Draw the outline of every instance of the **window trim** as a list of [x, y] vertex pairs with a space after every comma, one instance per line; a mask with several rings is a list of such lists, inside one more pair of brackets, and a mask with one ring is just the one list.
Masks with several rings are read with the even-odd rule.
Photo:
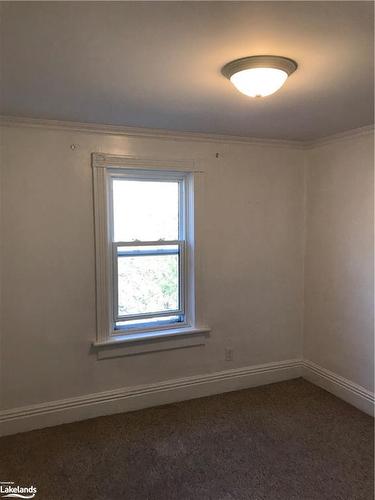
[[[182, 334], [197, 333], [203, 331], [207, 332], [208, 328], [200, 328], [196, 326], [195, 308], [195, 246], [194, 223], [194, 199], [195, 169], [193, 160], [170, 160], [143, 158], [125, 155], [111, 155], [100, 153], [92, 153], [92, 160], [94, 196], [94, 213], [96, 256], [96, 291], [97, 333], [95, 345], [100, 346], [108, 344], [127, 342], [131, 340], [147, 340], [148, 334], [150, 338], [169, 336], [178, 330]], [[183, 291], [185, 300], [185, 320], [178, 323], [150, 326], [140, 328], [128, 333], [123, 330], [115, 330], [113, 320], [113, 293], [112, 264], [113, 247], [111, 231], [113, 226], [111, 205], [110, 183], [111, 177], [130, 177], [134, 179], [137, 175], [144, 180], [146, 171], [149, 178], [162, 180], [171, 179], [184, 179], [184, 196], [180, 196], [181, 208], [184, 212], [184, 231], [186, 239], [184, 257], [185, 274], [186, 278]]]

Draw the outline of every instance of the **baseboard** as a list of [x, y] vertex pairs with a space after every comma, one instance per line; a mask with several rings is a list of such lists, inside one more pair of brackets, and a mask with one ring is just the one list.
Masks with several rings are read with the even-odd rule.
[[374, 394], [361, 386], [318, 365], [308, 360], [302, 360], [302, 374], [303, 378], [320, 387], [321, 387], [354, 406], [370, 415], [374, 416]]
[[124, 388], [55, 401], [27, 406], [8, 410], [0, 411], [0, 435], [7, 435], [111, 414], [124, 412], [186, 400], [278, 382], [303, 376], [307, 380], [321, 387], [370, 415], [374, 415], [374, 394], [357, 384], [315, 364], [309, 360], [293, 359], [212, 373], [165, 381], [153, 384]]
[[302, 376], [302, 360], [294, 359], [241, 368], [183, 378], [152, 384], [128, 388], [124, 388], [71, 398], [17, 408], [0, 412], [0, 435], [7, 435], [106, 415], [124, 412], [186, 400], [278, 382]]

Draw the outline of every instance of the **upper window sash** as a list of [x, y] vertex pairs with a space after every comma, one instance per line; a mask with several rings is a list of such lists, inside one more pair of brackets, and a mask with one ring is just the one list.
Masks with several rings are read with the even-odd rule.
[[[178, 240], [186, 240], [187, 228], [187, 192], [186, 181], [189, 174], [184, 172], [157, 171], [157, 172], [149, 170], [137, 170], [117, 168], [115, 169], [109, 167], [108, 172], [109, 181], [108, 185], [109, 217], [109, 228], [111, 241], [115, 242], [114, 231], [114, 211], [113, 188], [113, 181], [124, 179], [131, 181], [150, 182], [154, 181], [167, 182], [178, 182], [179, 190], [178, 225]], [[159, 242], [164, 240], [155, 240]], [[143, 240], [135, 240], [140, 242]], [[133, 239], [128, 242], [134, 241]]]

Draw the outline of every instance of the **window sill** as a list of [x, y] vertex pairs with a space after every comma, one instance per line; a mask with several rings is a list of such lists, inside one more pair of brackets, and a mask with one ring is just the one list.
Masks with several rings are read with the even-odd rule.
[[105, 341], [93, 343], [93, 347], [97, 353], [98, 359], [105, 359], [115, 357], [127, 356], [137, 354], [182, 348], [195, 346], [204, 345], [210, 331], [209, 327], [190, 327], [186, 328], [180, 328], [168, 330], [162, 330], [133, 334], [117, 335]]

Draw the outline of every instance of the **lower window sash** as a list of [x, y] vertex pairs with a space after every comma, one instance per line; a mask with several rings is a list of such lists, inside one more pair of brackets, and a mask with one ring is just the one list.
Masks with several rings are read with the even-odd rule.
[[[130, 242], [115, 242], [112, 244], [113, 270], [113, 318], [114, 324], [123, 323], [130, 321], [143, 321], [142, 326], [149, 324], [153, 325], [156, 322], [151, 320], [160, 318], [159, 322], [163, 322], [163, 317], [184, 317], [185, 312], [185, 243], [182, 239], [172, 241]], [[119, 314], [118, 296], [119, 288], [119, 282], [118, 259], [127, 257], [132, 258], [134, 257], [139, 258], [153, 256], [163, 256], [166, 255], [178, 255], [178, 308], [174, 309], [167, 309], [156, 311], [123, 315]], [[172, 246], [178, 247], [173, 250]], [[177, 323], [174, 320], [171, 324]], [[126, 325], [126, 329], [131, 328]], [[125, 328], [121, 325], [121, 329]]]

